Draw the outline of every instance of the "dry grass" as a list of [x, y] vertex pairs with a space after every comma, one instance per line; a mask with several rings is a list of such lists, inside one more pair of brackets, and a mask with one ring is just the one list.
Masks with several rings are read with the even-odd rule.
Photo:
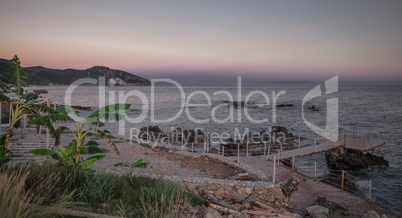
[[61, 209], [70, 204], [74, 192], [61, 194], [57, 199], [52, 198], [52, 193], [57, 176], [49, 176], [48, 178], [44, 178], [40, 181], [38, 181], [36, 185], [30, 189], [26, 191], [26, 182], [29, 172], [24, 169], [19, 167], [7, 166], [0, 166], [0, 210], [2, 214], [2, 217], [13, 217], [17, 218], [22, 217], [35, 217], [44, 216], [50, 214], [56, 214]]

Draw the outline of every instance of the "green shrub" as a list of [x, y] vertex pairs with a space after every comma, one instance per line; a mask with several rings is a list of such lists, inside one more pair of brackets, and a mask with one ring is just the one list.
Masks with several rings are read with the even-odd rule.
[[89, 204], [94, 205], [104, 203], [109, 203], [111, 199], [115, 198], [116, 180], [117, 175], [106, 173], [92, 173], [88, 174], [85, 174], [85, 178], [81, 189], [79, 198]]
[[184, 192], [184, 197], [186, 202], [187, 202], [193, 206], [197, 206], [202, 205], [206, 203], [206, 200], [200, 197], [196, 194], [190, 192], [186, 192], [185, 194]]
[[100, 148], [99, 147], [95, 145], [91, 145], [87, 147], [87, 150], [88, 154], [104, 153], [108, 150]]
[[87, 146], [91, 146], [92, 145], [97, 146], [100, 144], [98, 142], [94, 140], [89, 140], [91, 141], [87, 141], [89, 142], [85, 145]]

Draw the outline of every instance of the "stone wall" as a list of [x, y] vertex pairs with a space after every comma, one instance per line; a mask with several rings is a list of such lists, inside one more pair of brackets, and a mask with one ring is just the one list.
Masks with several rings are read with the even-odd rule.
[[148, 177], [156, 179], [162, 178], [168, 180], [180, 182], [185, 186], [188, 191], [195, 193], [209, 200], [221, 202], [223, 201], [232, 204], [240, 204], [244, 201], [258, 201], [273, 206], [284, 208], [292, 208], [292, 203], [291, 198], [284, 195], [281, 187], [281, 183], [275, 184], [271, 182], [261, 181], [243, 181], [219, 179], [205, 178], [196, 177], [186, 178], [175, 176], [162, 176], [153, 174], [141, 173], [140, 174], [136, 173], [136, 175], [148, 176]]

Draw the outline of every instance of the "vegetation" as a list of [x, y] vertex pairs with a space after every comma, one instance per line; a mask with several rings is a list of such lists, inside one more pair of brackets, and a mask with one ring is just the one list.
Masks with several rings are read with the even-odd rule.
[[[7, 102], [12, 105], [11, 110], [11, 114], [9, 114], [9, 124], [5, 136], [1, 136], [0, 147], [0, 163], [4, 163], [10, 160], [11, 156], [9, 150], [11, 137], [13, 136], [13, 130], [18, 124], [22, 118], [38, 113], [40, 111], [49, 112], [51, 109], [43, 105], [37, 104], [36, 100], [38, 97], [38, 95], [34, 93], [25, 93], [23, 88], [25, 85], [24, 79], [26, 79], [26, 74], [22, 70], [20, 63], [19, 58], [15, 55], [10, 63], [10, 71], [8, 77], [8, 82], [12, 83], [14, 87], [10, 87], [5, 83], [1, 81], [0, 88], [0, 102]], [[13, 91], [17, 97], [13, 100], [4, 93], [8, 91]]]
[[[21, 211], [29, 211], [23, 214], [34, 214], [54, 213], [62, 207], [68, 207], [73, 209], [91, 212], [128, 217], [177, 217], [180, 212], [179, 208], [186, 202], [192, 205], [200, 205], [205, 202], [194, 194], [185, 193], [184, 189], [180, 183], [167, 181], [161, 178], [156, 180], [140, 176], [134, 176], [130, 180], [126, 175], [122, 176], [108, 173], [82, 173], [76, 171], [69, 166], [56, 165], [46, 162], [42, 165], [31, 164], [26, 166], [14, 166], [0, 172], [0, 211], [17, 211], [16, 207], [22, 207]], [[29, 202], [29, 204], [42, 205], [46, 207], [25, 207], [28, 203], [24, 204], [24, 202]], [[18, 199], [23, 199], [19, 205], [8, 208], [7, 205], [15, 205]], [[14, 176], [14, 180], [4, 179], [10, 174]], [[9, 212], [10, 216], [5, 217], [19, 217]], [[21, 195], [13, 194], [17, 188], [18, 193], [22, 193]], [[15, 197], [17, 196], [28, 196], [25, 198]], [[15, 202], [12, 204], [7, 204], [7, 202]]]
[[147, 166], [148, 163], [147, 162], [143, 162], [143, 159], [141, 159], [137, 161], [136, 162], [131, 164], [131, 165], [124, 163], [118, 163], [114, 164], [114, 166], [118, 166], [129, 167], [130, 171], [129, 169], [129, 178], [132, 183], [133, 177], [133, 170], [136, 168], [143, 167]]
[[[62, 107], [58, 108], [51, 113], [43, 116], [37, 115], [37, 118], [31, 121], [33, 124], [49, 125], [53, 122], [61, 120], [70, 120], [75, 124], [75, 129], [72, 133], [75, 139], [69, 144], [67, 149], [64, 149], [62, 145], [57, 145], [59, 152], [54, 151], [50, 149], [36, 149], [29, 151], [33, 154], [50, 156], [61, 164], [74, 166], [72, 167], [81, 172], [90, 172], [95, 170], [86, 167], [93, 164], [98, 160], [103, 158], [105, 155], [98, 155], [92, 156], [84, 160], [80, 157], [82, 153], [88, 153], [88, 149], [84, 146], [85, 138], [89, 133], [97, 134], [102, 137], [107, 137], [108, 135], [96, 128], [105, 125], [100, 121], [105, 120], [122, 120], [124, 117], [115, 111], [121, 110], [128, 110], [131, 105], [129, 104], [115, 104], [106, 106], [92, 113], [86, 118], [79, 117], [77, 113], [71, 107]], [[118, 154], [118, 150], [112, 141], [108, 140], [117, 154]], [[85, 128], [87, 124], [92, 124], [95, 128], [87, 130]]]
[[62, 208], [71, 205], [73, 195], [75, 191], [74, 189], [67, 191], [60, 191], [58, 195], [54, 195], [54, 192], [59, 188], [55, 185], [61, 183], [60, 179], [56, 173], [49, 174], [46, 179], [42, 178], [31, 183], [31, 186], [28, 190], [26, 187], [30, 172], [22, 168], [17, 168], [3, 165], [0, 169], [0, 209], [2, 217], [14, 217], [18, 218], [27, 217], [42, 217], [56, 213]]

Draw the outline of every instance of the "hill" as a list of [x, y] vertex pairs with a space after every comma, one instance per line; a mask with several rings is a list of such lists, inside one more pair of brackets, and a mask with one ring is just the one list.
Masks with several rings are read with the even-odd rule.
[[[26, 80], [27, 85], [69, 85], [75, 81], [82, 78], [86, 78], [90, 77], [98, 79], [100, 77], [105, 77], [107, 81], [114, 83], [117, 85], [128, 86], [150, 86], [150, 81], [141, 77], [121, 70], [111, 69], [107, 67], [101, 66], [95, 66], [91, 68], [83, 70], [71, 69], [63, 69], [65, 70], [47, 68], [40, 66], [36, 66], [34, 67], [24, 67], [23, 69], [26, 74], [28, 78]], [[3, 81], [3, 79], [7, 78], [7, 72], [9, 72], [9, 60], [3, 59], [0, 58], [0, 75]]]

